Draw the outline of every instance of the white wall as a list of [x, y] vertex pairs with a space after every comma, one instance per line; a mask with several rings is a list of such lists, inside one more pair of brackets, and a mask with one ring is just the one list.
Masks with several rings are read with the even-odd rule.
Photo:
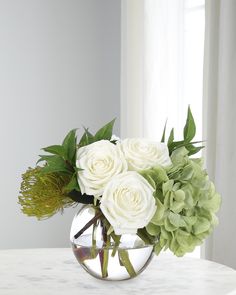
[[89, 126], [94, 130], [113, 118], [118, 117], [116, 125], [119, 126], [120, 26], [120, 1], [112, 0], [0, 0], [0, 165], [0, 248], [53, 247], [62, 247], [70, 245], [68, 240], [70, 225], [76, 209], [67, 209], [63, 216], [59, 214], [46, 221], [38, 221], [23, 215], [17, 202], [18, 191], [21, 179], [21, 173], [29, 166], [34, 165], [41, 147], [53, 144], [60, 143], [67, 131], [71, 129], [82, 125]]

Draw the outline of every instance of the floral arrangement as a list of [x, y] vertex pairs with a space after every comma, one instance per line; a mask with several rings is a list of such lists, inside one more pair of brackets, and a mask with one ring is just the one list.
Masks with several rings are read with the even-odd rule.
[[192, 156], [204, 147], [195, 145], [201, 142], [193, 142], [196, 128], [190, 108], [188, 108], [187, 118], [183, 134], [183, 141], [174, 141], [174, 129], [171, 130], [168, 140], [165, 142], [166, 125], [160, 143], [141, 138], [129, 138], [121, 140], [112, 135], [114, 120], [110, 122], [100, 129], [93, 135], [86, 129], [77, 143], [76, 128], [68, 133], [61, 145], [53, 145], [42, 149], [48, 155], [41, 155], [35, 168], [29, 168], [22, 176], [22, 180], [19, 200], [23, 213], [42, 219], [48, 218], [67, 207], [76, 205], [77, 203], [90, 204], [97, 212], [95, 217], [76, 237], [99, 219], [103, 219], [107, 236], [118, 243], [122, 234], [137, 234], [145, 243], [154, 245], [155, 253], [159, 254], [161, 250], [169, 249], [177, 256], [182, 256], [187, 252], [193, 251], [196, 245], [200, 245], [203, 241], [212, 231], [217, 222], [217, 218], [215, 214], [219, 208], [221, 199], [203, 166], [203, 160]]

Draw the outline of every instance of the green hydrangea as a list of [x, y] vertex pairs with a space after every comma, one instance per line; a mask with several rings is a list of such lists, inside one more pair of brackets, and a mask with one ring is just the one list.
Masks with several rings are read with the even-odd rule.
[[206, 237], [211, 233], [218, 221], [215, 213], [218, 211], [221, 201], [220, 195], [215, 190], [214, 184], [210, 181], [206, 172], [203, 168], [203, 163], [201, 158], [189, 158], [188, 154], [188, 150], [183, 147], [172, 151], [171, 158], [173, 164], [167, 171], [160, 167], [156, 167], [141, 173], [154, 187], [155, 191], [154, 195], [156, 199], [157, 210], [151, 221], [146, 228], [148, 233], [156, 238], [155, 251], [157, 255], [162, 250], [170, 249], [176, 256], [182, 256], [187, 252], [193, 251], [196, 246], [201, 244]]

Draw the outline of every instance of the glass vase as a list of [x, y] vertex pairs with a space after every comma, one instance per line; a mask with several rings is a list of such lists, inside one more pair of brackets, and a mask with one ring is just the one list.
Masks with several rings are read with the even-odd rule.
[[148, 245], [144, 243], [142, 239], [135, 235], [127, 234], [122, 236], [118, 242], [109, 231], [104, 233], [104, 222], [102, 218], [96, 218], [96, 209], [91, 205], [87, 205], [80, 208], [79, 212], [75, 216], [72, 223], [70, 235], [70, 240], [74, 254], [80, 265], [91, 275], [99, 279], [106, 280], [127, 280], [135, 277], [145, 270], [153, 256], [153, 245]]

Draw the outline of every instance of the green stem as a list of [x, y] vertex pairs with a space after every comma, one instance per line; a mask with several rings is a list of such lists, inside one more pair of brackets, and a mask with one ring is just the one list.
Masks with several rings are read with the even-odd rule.
[[111, 255], [113, 258], [116, 254], [120, 243], [121, 236], [118, 236], [113, 233], [111, 234], [113, 241], [114, 239], [115, 244]]
[[108, 268], [109, 254], [110, 238], [108, 235], [106, 246], [108, 248], [103, 249], [103, 259], [102, 272], [102, 276], [103, 278], [108, 276]]
[[83, 228], [75, 235], [74, 236], [75, 240], [76, 239], [86, 230], [93, 224], [102, 216], [102, 212], [98, 212]]
[[96, 253], [96, 232], [98, 224], [96, 221], [93, 225], [92, 237], [92, 241], [91, 256], [92, 258], [96, 258], [97, 254]]
[[107, 235], [107, 231], [106, 227], [103, 222], [104, 221], [101, 221], [102, 229], [103, 242], [103, 246], [101, 250], [99, 252], [100, 263], [101, 265], [102, 278], [104, 278], [108, 277], [108, 270], [107, 272], [108, 265], [109, 253], [109, 249], [105, 249], [110, 245], [110, 236]]
[[[111, 256], [113, 257], [115, 256], [118, 249], [118, 247], [120, 243], [121, 235], [117, 235], [113, 232], [111, 233], [110, 234], [110, 235], [114, 241], [115, 243]], [[106, 219], [104, 218], [102, 221], [102, 222], [106, 229], [106, 231], [108, 231], [110, 227], [110, 225]]]
[[122, 264], [126, 269], [130, 276], [131, 277], [135, 277], [137, 275], [129, 258], [129, 255], [127, 250], [123, 249], [119, 249], [118, 252], [119, 258]]

